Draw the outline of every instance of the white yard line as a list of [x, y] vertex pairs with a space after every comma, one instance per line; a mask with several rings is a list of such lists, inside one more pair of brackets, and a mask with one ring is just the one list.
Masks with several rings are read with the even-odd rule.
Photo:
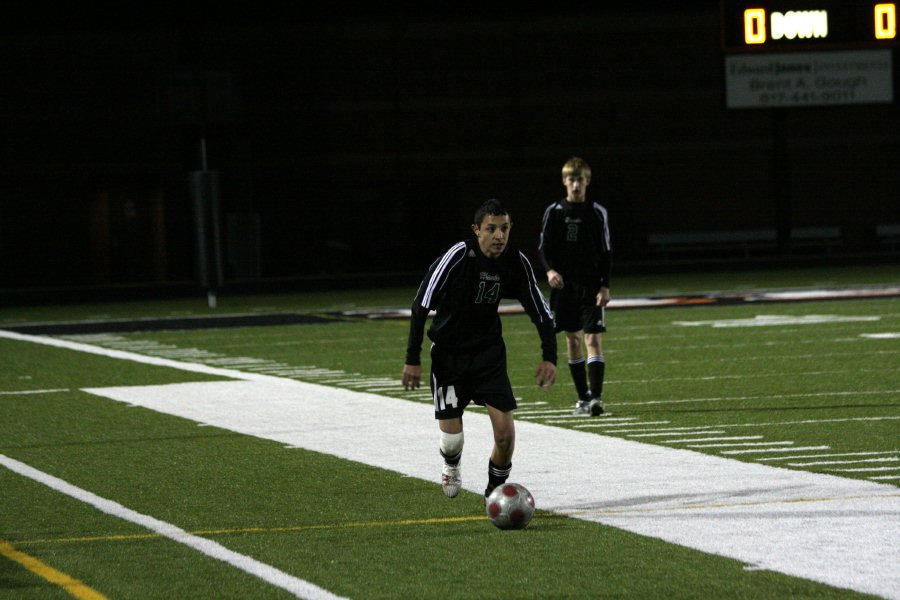
[[888, 462], [900, 462], [900, 457], [885, 457], [883, 458], [875, 458], [855, 460], [822, 461], [803, 462], [795, 463], [792, 462], [786, 463], [789, 466], [803, 467], [806, 466], [833, 465], [841, 465], [861, 463]]
[[[660, 440], [660, 443], [674, 444], [679, 443], [713, 442], [747, 440], [756, 439], [758, 440], [763, 438], [763, 435], [750, 435], [746, 436], [735, 436], [713, 437], [705, 437], [683, 438], [667, 440]], [[634, 438], [638, 436], [630, 436]]]
[[39, 394], [56, 393], [67, 392], [72, 391], [68, 388], [59, 388], [55, 389], [45, 389], [31, 390], [9, 391], [0, 391], [0, 395], [32, 395]]
[[[794, 393], [790, 394], [719, 397], [687, 398], [680, 399], [658, 400], [631, 402], [626, 403], [630, 406], [676, 404], [698, 402], [738, 402], [750, 400], [775, 400], [793, 398], [803, 398], [828, 397], [884, 395], [893, 396], [900, 394], [900, 389], [886, 390], [862, 391], [859, 390], [838, 392]], [[888, 419], [897, 417], [882, 417]]]
[[723, 448], [746, 447], [765, 447], [790, 446], [794, 444], [794, 441], [773, 441], [769, 442], [751, 442], [729, 443], [699, 444], [687, 444], [686, 448]]
[[756, 459], [760, 461], [793, 460], [800, 459], [806, 459], [810, 458], [815, 459], [834, 457], [849, 456], [882, 455], [891, 455], [900, 453], [900, 450], [895, 450], [893, 451], [877, 451], [865, 452], [810, 454], [811, 455], [772, 457]]
[[[640, 421], [612, 423], [607, 422], [605, 417], [600, 419], [590, 419], [590, 423], [576, 425], [573, 427], [580, 429], [603, 428], [618, 431], [620, 427], [628, 427], [667, 424], [671, 421]], [[583, 417], [573, 417], [572, 418], [578, 421], [585, 421]], [[552, 420], [547, 420], [548, 423], [557, 422]]]
[[227, 563], [274, 586], [284, 589], [299, 598], [311, 600], [337, 600], [342, 598], [307, 581], [295, 577], [251, 557], [233, 551], [214, 541], [190, 533], [174, 525], [147, 515], [139, 513], [116, 502], [99, 496], [9, 457], [0, 454], [0, 464], [10, 470], [87, 504], [109, 515], [137, 524], [171, 540], [188, 546], [207, 556]]
[[[891, 485], [776, 467], [519, 420], [512, 481], [524, 483], [535, 495], [539, 508], [611, 526], [746, 563], [750, 568], [771, 570], [844, 588], [900, 600], [900, 492]], [[100, 396], [236, 432], [376, 466], [437, 483], [440, 472], [437, 430], [429, 404], [249, 373], [154, 358], [52, 339], [0, 332], [3, 336], [119, 358], [232, 377], [243, 380], [132, 387], [97, 388], [84, 390]], [[464, 488], [480, 495], [486, 482], [485, 464], [492, 438], [488, 415], [471, 411], [465, 417], [466, 439], [463, 463]], [[825, 450], [827, 445], [802, 448], [724, 451], [732, 453]]]
[[[671, 428], [681, 431], [676, 431], [657, 433], [640, 433], [627, 435], [628, 438], [667, 438], [689, 434], [703, 435], [720, 434], [724, 434], [725, 430], [712, 430], [705, 428], [688, 427], [680, 428]], [[659, 439], [659, 443], [666, 443], [678, 441], [679, 440], [669, 440]], [[616, 433], [622, 433], [622, 430], [616, 430]]]
[[719, 453], [726, 455], [751, 454], [758, 453], [780, 453], [817, 450], [827, 450], [831, 449], [830, 446], [824, 445], [817, 446], [808, 446], [787, 448], [783, 447], [759, 449], [733, 450], [724, 450]]

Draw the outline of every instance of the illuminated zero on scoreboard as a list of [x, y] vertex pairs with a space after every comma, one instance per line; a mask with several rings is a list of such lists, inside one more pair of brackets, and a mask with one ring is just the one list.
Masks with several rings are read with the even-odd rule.
[[724, 49], [729, 51], [774, 50], [863, 47], [867, 48], [894, 47], [897, 43], [897, 2], [871, 2], [856, 0], [796, 0], [792, 2], [760, 0], [722, 0], [722, 36]]

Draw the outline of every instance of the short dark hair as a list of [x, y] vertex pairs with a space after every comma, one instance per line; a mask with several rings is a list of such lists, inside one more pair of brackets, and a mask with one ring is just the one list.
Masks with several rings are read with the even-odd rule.
[[474, 217], [474, 223], [478, 228], [482, 223], [485, 216], [490, 215], [499, 216], [506, 215], [511, 217], [511, 215], [498, 199], [488, 199], [476, 211]]

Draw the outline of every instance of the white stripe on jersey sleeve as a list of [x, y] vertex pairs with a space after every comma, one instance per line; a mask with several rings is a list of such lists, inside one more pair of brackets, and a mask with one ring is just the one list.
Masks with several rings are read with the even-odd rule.
[[550, 308], [546, 300], [540, 291], [530, 262], [520, 249], [519, 256], [529, 280], [529, 287], [532, 303], [541, 315], [541, 320], [543, 323], [544, 317], [552, 319]]
[[539, 237], [538, 249], [541, 250], [544, 248], [545, 243], [544, 234], [546, 230], [548, 222], [550, 217], [551, 211], [556, 210], [562, 210], [560, 203], [554, 203], [546, 208], [543, 215], [542, 220], [542, 225]]
[[[427, 285], [422, 302], [422, 306], [429, 309], [434, 308], [431, 304], [435, 293], [437, 292], [446, 280], [446, 274], [465, 257], [465, 250], [466, 246], [465, 242], [459, 242], [452, 247], [442, 256], [438, 265], [435, 269]], [[454, 264], [450, 264], [452, 260]], [[454, 255], [456, 258], [454, 262]]]
[[606, 251], [611, 251], [611, 241], [608, 220], [608, 214], [606, 208], [598, 203], [593, 203], [594, 210], [601, 215], [603, 223], [603, 231], [605, 247]]

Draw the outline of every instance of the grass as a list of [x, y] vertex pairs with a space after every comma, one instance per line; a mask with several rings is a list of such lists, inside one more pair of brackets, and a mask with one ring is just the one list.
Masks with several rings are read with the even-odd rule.
[[[0, 453], [139, 512], [173, 524], [340, 595], [356, 598], [597, 598], [853, 598], [865, 595], [774, 572], [746, 570], [740, 561], [714, 556], [603, 525], [540, 512], [524, 532], [497, 532], [482, 515], [480, 496], [466, 492], [450, 503], [431, 482], [217, 428], [94, 396], [83, 388], [213, 380], [217, 377], [0, 338]], [[863, 337], [870, 333], [900, 332], [900, 301], [896, 298], [610, 311], [604, 345], [608, 368], [605, 398], [615, 417], [635, 417], [624, 425], [581, 429], [669, 447], [687, 447], [686, 438], [756, 436], [748, 443], [789, 441], [798, 446], [830, 446], [824, 454], [854, 454], [849, 459], [898, 458], [900, 377], [897, 369], [898, 339]], [[0, 467], [0, 540], [111, 598], [284, 598], [290, 594], [241, 571]], [[149, 355], [290, 376], [425, 403], [431, 400], [399, 389], [407, 329], [404, 320], [358, 319], [319, 324], [61, 336], [97, 345]], [[815, 286], [827, 282], [845, 287], [897, 283], [881, 267], [870, 270], [716, 274], [622, 280], [617, 296]], [[599, 420], [565, 418], [575, 395], [562, 359], [560, 381], [551, 392], [537, 391], [531, 377], [539, 358], [537, 337], [527, 317], [509, 316], [504, 318], [513, 386], [524, 402], [517, 418], [558, 427], [593, 425]], [[0, 328], [34, 322], [157, 317], [210, 312], [193, 300], [99, 305], [20, 307], [2, 311]], [[362, 307], [406, 305], [413, 291], [399, 289], [365, 293], [292, 294], [222, 299], [222, 312], [320, 312]], [[67, 591], [0, 554], [0, 598], [67, 598]], [[778, 458], [752, 453], [728, 455], [741, 460], [861, 479], [898, 474], [894, 471], [836, 471], [898, 462], [798, 465], [838, 460]], [[717, 327], [712, 323], [762, 315], [799, 319], [791, 325]], [[710, 446], [690, 449], [720, 456], [728, 448]], [[834, 315], [832, 320], [804, 323], [811, 315]]]

